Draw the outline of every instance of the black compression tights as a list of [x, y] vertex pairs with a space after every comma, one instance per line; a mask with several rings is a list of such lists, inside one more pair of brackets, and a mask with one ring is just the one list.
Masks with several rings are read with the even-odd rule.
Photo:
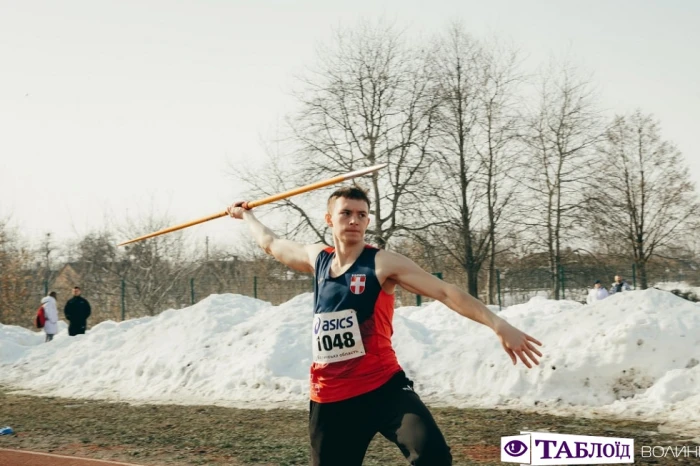
[[333, 403], [310, 403], [309, 428], [311, 444], [311, 465], [316, 466], [360, 466], [370, 442], [376, 433], [380, 433], [389, 440], [395, 443], [411, 465], [422, 466], [449, 466], [453, 463], [450, 451], [443, 436], [428, 409], [413, 390], [413, 383], [401, 371], [379, 389], [351, 399]]

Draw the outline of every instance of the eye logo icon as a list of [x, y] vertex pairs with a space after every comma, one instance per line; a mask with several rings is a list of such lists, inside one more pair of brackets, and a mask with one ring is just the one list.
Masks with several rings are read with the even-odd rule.
[[518, 457], [522, 455], [527, 452], [528, 446], [523, 442], [519, 440], [513, 440], [509, 442], [504, 446], [505, 452], [509, 455], [513, 457]]

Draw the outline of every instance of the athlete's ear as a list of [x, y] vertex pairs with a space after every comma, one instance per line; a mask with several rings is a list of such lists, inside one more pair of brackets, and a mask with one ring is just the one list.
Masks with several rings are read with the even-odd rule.
[[333, 226], [332, 221], [331, 214], [327, 212], [325, 215], [325, 220], [328, 226], [331, 227]]

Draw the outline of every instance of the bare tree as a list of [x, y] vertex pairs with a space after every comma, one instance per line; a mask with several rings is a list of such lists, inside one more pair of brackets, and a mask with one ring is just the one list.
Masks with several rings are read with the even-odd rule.
[[[266, 156], [264, 160], [264, 171], [254, 166], [235, 167], [234, 174], [247, 189], [248, 199], [257, 199], [269, 197], [279, 193], [287, 191], [320, 179], [312, 179], [308, 176], [302, 177], [295, 163], [295, 153], [291, 152], [284, 152], [278, 144], [265, 144]], [[325, 223], [320, 223], [325, 207], [322, 202], [324, 194], [328, 193], [331, 187], [291, 198], [285, 199], [266, 206], [265, 212], [273, 213], [278, 212], [281, 216], [271, 216], [270, 223], [276, 226], [275, 231], [279, 231], [285, 237], [328, 243], [328, 229]]]
[[[188, 258], [184, 234], [180, 231], [129, 244], [125, 248], [126, 258], [118, 270], [121, 279], [125, 281], [127, 288], [127, 296], [136, 309], [129, 309], [130, 315], [154, 315], [167, 308], [188, 303], [186, 279], [196, 267]], [[159, 230], [174, 223], [168, 217], [151, 214], [139, 219], [127, 219], [120, 229], [120, 235], [126, 238], [140, 236], [147, 233]]]
[[[434, 94], [430, 89], [429, 69], [426, 58], [429, 52], [409, 48], [393, 28], [381, 25], [362, 24], [359, 28], [338, 31], [333, 44], [320, 51], [317, 68], [300, 81], [302, 88], [298, 93], [300, 110], [289, 118], [295, 152], [282, 164], [287, 168], [272, 186], [268, 181], [266, 187], [256, 186], [259, 191], [279, 190], [282, 186], [292, 184], [298, 185], [380, 163], [389, 163], [388, 168], [367, 177], [375, 220], [367, 232], [379, 247], [385, 248], [394, 235], [424, 226], [422, 184], [428, 169], [427, 145], [430, 138], [434, 111]], [[325, 229], [298, 199], [289, 199], [284, 204], [286, 212], [293, 211], [301, 220], [291, 231], [303, 229], [325, 242]], [[249, 185], [257, 180], [247, 179]], [[365, 178], [357, 183], [364, 185]]]
[[528, 127], [523, 138], [529, 149], [529, 157], [523, 159], [519, 171], [521, 180], [529, 191], [529, 201], [526, 206], [528, 218], [523, 223], [532, 229], [534, 243], [548, 252], [553, 299], [559, 299], [561, 290], [558, 274], [562, 264], [562, 247], [564, 242], [571, 239], [582, 218], [583, 190], [591, 175], [591, 159], [596, 143], [601, 139], [600, 119], [589, 83], [579, 78], [572, 67], [565, 65], [550, 67], [549, 72], [542, 77], [538, 105], [528, 118]]
[[68, 263], [76, 274], [77, 283], [62, 282], [57, 284], [59, 296], [69, 296], [71, 286], [80, 286], [84, 295], [91, 303], [93, 311], [92, 318], [93, 322], [99, 322], [105, 320], [119, 319], [121, 312], [121, 280], [123, 271], [128, 268], [125, 252], [116, 247], [117, 242], [114, 233], [106, 229], [90, 231], [77, 240], [72, 247], [71, 259]]
[[481, 179], [485, 195], [483, 199], [487, 216], [486, 244], [488, 249], [488, 287], [487, 300], [489, 304], [495, 304], [496, 286], [496, 260], [499, 250], [498, 245], [506, 235], [502, 232], [504, 220], [512, 210], [512, 204], [518, 199], [516, 195], [518, 184], [512, 180], [516, 167], [519, 140], [518, 136], [521, 129], [516, 110], [517, 98], [517, 89], [522, 81], [517, 69], [518, 54], [515, 50], [502, 49], [495, 44], [482, 53], [480, 72], [480, 81], [477, 105], [476, 129], [473, 133], [474, 146], [479, 158]]
[[37, 293], [41, 279], [35, 266], [36, 255], [27, 246], [15, 228], [11, 226], [10, 219], [0, 219], [0, 323], [26, 326], [30, 325], [34, 317], [32, 313], [38, 306], [40, 297]]
[[0, 219], [0, 323], [26, 326], [30, 324], [34, 316], [27, 313], [35, 310], [39, 303], [35, 298], [34, 289], [37, 284], [37, 276], [32, 273], [34, 255], [27, 247], [22, 244], [22, 240], [11, 226], [8, 219]]
[[[441, 200], [433, 203], [438, 218], [444, 221], [445, 225], [431, 230], [430, 241], [442, 246], [466, 271], [468, 293], [478, 297], [478, 278], [485, 261], [491, 256], [490, 269], [495, 272], [496, 232], [504, 210], [511, 200], [515, 184], [507, 180], [507, 172], [512, 165], [514, 144], [517, 140], [516, 116], [513, 108], [515, 85], [519, 79], [516, 73], [516, 53], [495, 47], [485, 47], [472, 38], [458, 25], [454, 25], [442, 40], [434, 61], [440, 99], [433, 143], [438, 174], [431, 186], [435, 187], [434, 197]], [[494, 301], [495, 289], [488, 293], [488, 301]]]
[[438, 53], [434, 56], [435, 78], [438, 84], [437, 91], [440, 98], [433, 142], [436, 165], [436, 176], [428, 185], [432, 187], [433, 208], [436, 216], [446, 222], [438, 228], [431, 228], [428, 241], [438, 245], [464, 268], [467, 278], [467, 291], [474, 296], [478, 296], [478, 274], [487, 253], [487, 242], [484, 211], [478, 211], [478, 201], [483, 197], [483, 186], [477, 181], [482, 168], [473, 145], [472, 132], [476, 126], [482, 49], [479, 43], [463, 31], [459, 25], [453, 25], [446, 37], [441, 39]]
[[598, 239], [607, 244], [620, 246], [623, 251], [633, 256], [642, 289], [648, 288], [647, 264], [654, 254], [677, 245], [698, 228], [697, 220], [700, 208], [693, 183], [689, 179], [688, 171], [682, 155], [673, 144], [662, 139], [658, 123], [652, 116], [637, 111], [631, 115], [617, 116], [605, 135], [605, 139], [598, 149], [600, 158], [588, 192], [586, 205], [591, 227]]

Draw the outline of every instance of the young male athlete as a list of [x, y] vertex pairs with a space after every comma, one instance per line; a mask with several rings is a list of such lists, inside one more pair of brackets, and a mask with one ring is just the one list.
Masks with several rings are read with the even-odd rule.
[[479, 301], [457, 287], [436, 278], [403, 255], [366, 245], [364, 238], [369, 222], [370, 201], [364, 191], [353, 186], [335, 191], [329, 198], [325, 219], [332, 232], [334, 248], [319, 244], [306, 245], [279, 238], [238, 201], [226, 210], [231, 217], [246, 221], [255, 240], [266, 252], [293, 269], [315, 274], [312, 338], [313, 360], [310, 373], [310, 405], [309, 428], [311, 447], [311, 464], [315, 466], [360, 466], [368, 447], [377, 431], [396, 444], [411, 465], [450, 466], [452, 461], [449, 447], [428, 409], [413, 390], [413, 384], [406, 376], [398, 362], [391, 343], [394, 302], [394, 290], [397, 285], [411, 292], [438, 300], [458, 313], [493, 329], [514, 365], [518, 358], [529, 368], [538, 363], [537, 356], [543, 356], [535, 346], [542, 343], [520, 331], [490, 311]]

